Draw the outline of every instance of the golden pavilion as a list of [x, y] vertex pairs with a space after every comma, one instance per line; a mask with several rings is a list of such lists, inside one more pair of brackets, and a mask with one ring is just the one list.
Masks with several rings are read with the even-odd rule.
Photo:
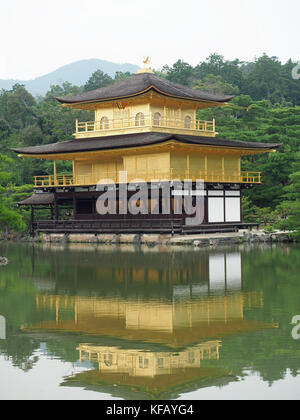
[[[34, 194], [18, 204], [32, 207], [31, 232], [95, 233], [106, 232], [123, 233], [163, 232], [182, 233], [188, 231], [196, 232], [234, 230], [245, 226], [242, 221], [241, 206], [242, 189], [261, 183], [261, 172], [242, 172], [241, 167], [242, 156], [274, 151], [280, 145], [274, 144], [229, 140], [218, 137], [215, 120], [203, 121], [197, 118], [197, 110], [228, 105], [233, 97], [207, 93], [176, 84], [155, 75], [151, 69], [143, 68], [127, 79], [99, 89], [77, 95], [56, 98], [62, 107], [87, 110], [94, 112], [94, 120], [85, 122], [76, 121], [74, 139], [52, 144], [12, 149], [21, 156], [53, 161], [53, 174], [36, 176], [34, 180]], [[197, 226], [187, 226], [185, 209], [180, 213], [177, 208], [175, 180], [181, 182], [188, 179], [192, 185], [186, 193], [193, 195], [197, 180], [202, 180], [203, 213], [201, 221]], [[110, 189], [109, 184], [103, 189], [97, 187], [107, 179], [114, 187], [114, 209], [102, 215], [97, 209], [97, 200]], [[149, 187], [146, 203], [137, 199], [136, 212], [129, 211], [130, 201], [138, 189], [138, 180], [143, 180]], [[58, 160], [72, 161], [73, 171], [69, 175], [56, 172]], [[34, 209], [49, 208], [51, 212], [50, 220], [40, 220], [34, 218]], [[161, 185], [167, 182], [169, 186], [167, 199]], [[185, 194], [184, 188], [181, 192], [183, 198]], [[123, 189], [126, 185], [126, 197]]]

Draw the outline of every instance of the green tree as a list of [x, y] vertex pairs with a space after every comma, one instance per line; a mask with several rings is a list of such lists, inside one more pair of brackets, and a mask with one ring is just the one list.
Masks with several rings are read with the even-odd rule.
[[193, 83], [193, 88], [208, 92], [213, 94], [228, 95], [239, 95], [239, 88], [223, 81], [221, 76], [217, 76], [212, 74], [208, 74], [205, 78], [203, 82], [200, 80], [195, 80]]
[[278, 207], [282, 215], [282, 219], [277, 223], [277, 227], [281, 229], [292, 231], [295, 233], [291, 234], [298, 240], [300, 240], [300, 171], [290, 174], [290, 184], [285, 187], [284, 190], [285, 191], [284, 200]]
[[125, 80], [133, 75], [131, 74], [133, 73], [128, 72], [124, 72], [118, 71], [115, 74], [114, 81], [121, 81]]
[[229, 61], [225, 60], [223, 56], [217, 53], [213, 53], [203, 62], [199, 63], [194, 69], [194, 75], [196, 79], [205, 80], [206, 77], [211, 74], [215, 76], [220, 76], [223, 82], [235, 86], [240, 90], [243, 82], [243, 78], [242, 63], [237, 59], [233, 61]]
[[273, 102], [281, 102], [284, 95], [284, 77], [281, 64], [277, 57], [269, 57], [264, 53], [263, 56], [257, 59], [252, 67], [252, 70], [245, 76], [244, 81], [245, 89], [250, 96], [257, 100], [264, 98], [268, 99]]
[[96, 70], [92, 75], [84, 86], [84, 90], [85, 92], [95, 90], [99, 88], [107, 86], [111, 84], [112, 84], [113, 80], [109, 75], [104, 73], [100, 70]]
[[193, 79], [194, 74], [193, 73], [193, 67], [189, 64], [185, 62], [183, 60], [179, 60], [170, 67], [166, 64], [163, 68], [162, 71], [167, 79], [175, 83], [177, 83], [183, 85], [190, 85], [190, 84]]
[[25, 229], [25, 225], [18, 211], [10, 206], [10, 200], [7, 199], [6, 195], [6, 191], [7, 185], [11, 177], [9, 172], [7, 172], [7, 166], [12, 164], [12, 160], [0, 154], [0, 232], [4, 232], [3, 233], [5, 237], [11, 231], [20, 231]]

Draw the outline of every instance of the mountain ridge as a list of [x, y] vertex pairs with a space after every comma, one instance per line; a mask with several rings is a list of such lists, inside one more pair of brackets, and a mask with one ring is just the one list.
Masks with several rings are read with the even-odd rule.
[[18, 83], [24, 85], [29, 92], [34, 96], [45, 95], [50, 88], [51, 85], [60, 85], [65, 82], [69, 82], [75, 85], [80, 86], [84, 85], [93, 73], [99, 69], [113, 77], [117, 71], [135, 73], [139, 66], [128, 63], [116, 63], [104, 60], [92, 58], [93, 59], [87, 59], [79, 60], [69, 64], [62, 66], [51, 72], [33, 79], [29, 80], [5, 79], [0, 79], [0, 89], [10, 90], [13, 86], [13, 85]]

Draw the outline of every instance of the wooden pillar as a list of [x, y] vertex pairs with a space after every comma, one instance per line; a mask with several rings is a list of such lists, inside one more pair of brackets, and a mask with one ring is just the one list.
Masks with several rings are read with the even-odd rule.
[[54, 194], [54, 220], [57, 221], [58, 219], [58, 211], [57, 200], [57, 196], [55, 192]]
[[73, 185], [76, 185], [76, 164], [74, 159], [73, 162]]
[[196, 123], [197, 119], [197, 108], [198, 107], [194, 106], [194, 121], [193, 128], [196, 129], [197, 125]]
[[76, 195], [74, 190], [73, 195], [73, 216], [75, 219], [76, 213]]
[[190, 175], [190, 156], [188, 153], [186, 156], [186, 176], [187, 178], [191, 178]]
[[56, 160], [53, 161], [54, 169], [54, 185], [57, 185], [57, 169]]
[[30, 236], [33, 236], [34, 234], [33, 224], [34, 222], [34, 208], [35, 207], [31, 206], [31, 210], [30, 223], [29, 230]]
[[34, 221], [34, 208], [35, 207], [31, 206], [31, 223], [35, 222]]
[[225, 182], [225, 160], [224, 155], [221, 159], [222, 163], [222, 182]]
[[51, 220], [54, 220], [54, 208], [52, 204], [50, 206], [50, 210]]

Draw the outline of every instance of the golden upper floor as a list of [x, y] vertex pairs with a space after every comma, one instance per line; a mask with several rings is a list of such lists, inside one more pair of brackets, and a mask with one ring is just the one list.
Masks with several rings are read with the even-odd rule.
[[167, 133], [199, 135], [216, 137], [215, 121], [201, 121], [197, 119], [197, 110], [205, 108], [225, 105], [232, 97], [211, 94], [176, 84], [145, 71], [134, 75], [127, 79], [109, 86], [79, 95], [60, 98], [56, 98], [65, 107], [89, 110], [94, 112], [94, 120], [86, 122], [76, 122], [76, 131], [73, 135], [78, 138], [94, 137], [154, 131]]
[[215, 124], [215, 118], [211, 121], [199, 120], [196, 119], [195, 111], [191, 110], [184, 112], [180, 109], [162, 107], [155, 110], [149, 104], [144, 107], [131, 107], [124, 112], [117, 111], [113, 108], [106, 110], [98, 109], [95, 113], [95, 121], [80, 122], [76, 119], [76, 131], [73, 135], [77, 138], [98, 137], [103, 136], [125, 134], [130, 133], [153, 132], [173, 133], [182, 134], [199, 135], [213, 137], [217, 135]]

